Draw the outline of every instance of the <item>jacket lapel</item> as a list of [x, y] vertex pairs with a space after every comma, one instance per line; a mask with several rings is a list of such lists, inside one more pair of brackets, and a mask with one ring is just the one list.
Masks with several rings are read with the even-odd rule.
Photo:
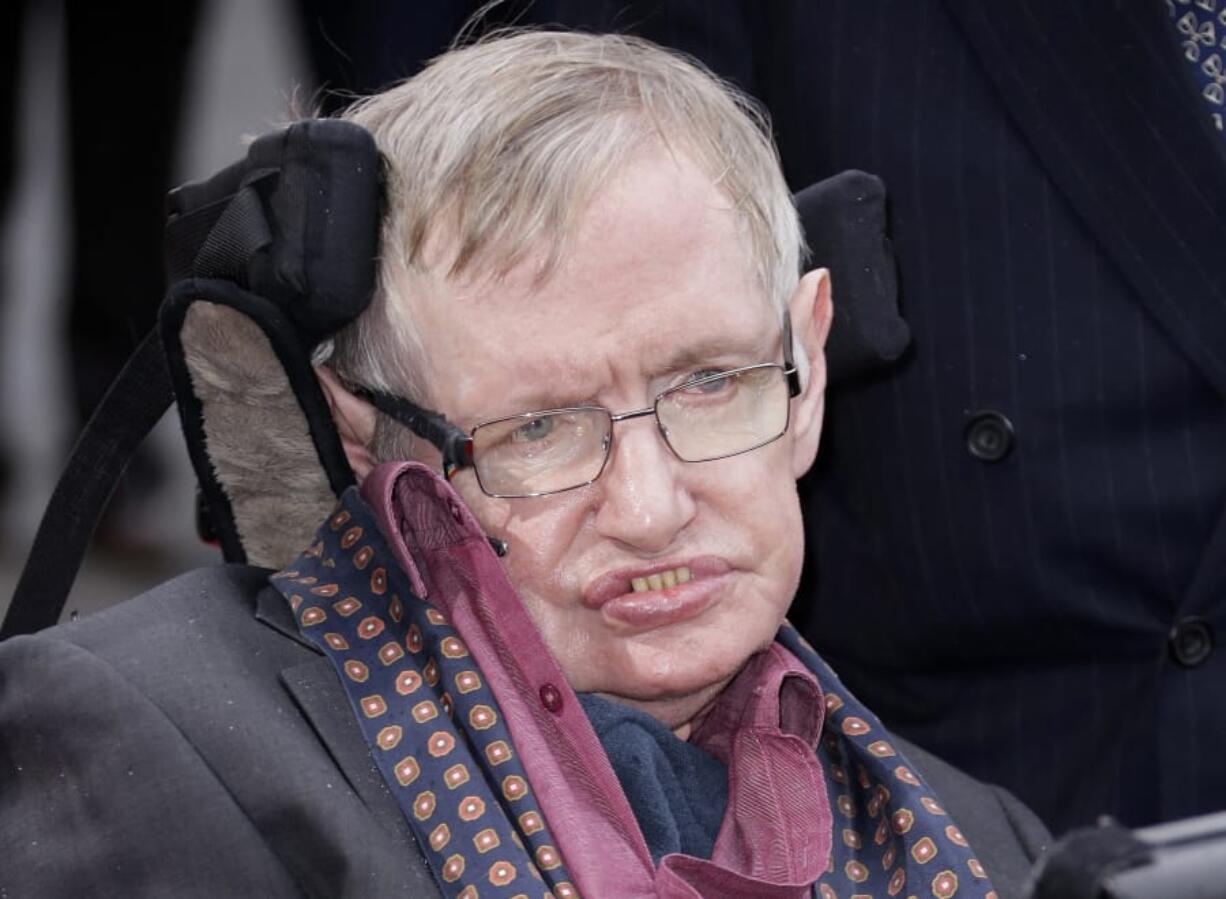
[[1171, 28], [1158, 1], [1113, 3], [1097, 0], [1069, 4], [1029, 0], [985, 4], [978, 0], [945, 0], [1020, 127], [1054, 182], [1088, 225], [1160, 324], [1218, 390], [1226, 395], [1226, 155], [1184, 73], [1174, 42], [1163, 30]]
[[320, 653], [311, 642], [301, 635], [286, 601], [274, 588], [268, 587], [258, 594], [255, 614], [257, 619], [289, 638], [309, 648], [316, 656], [308, 661], [282, 670], [280, 676], [281, 681], [324, 745], [348, 783], [383, 828], [403, 841], [409, 847], [416, 846], [411, 830], [399, 806], [370, 756], [369, 748], [354, 717], [354, 711], [329, 659]]
[[256, 600], [255, 616], [257, 620], [280, 633], [287, 638], [309, 649], [316, 654], [322, 656], [317, 647], [299, 631], [297, 623], [286, 599], [273, 585], [265, 586], [257, 595]]

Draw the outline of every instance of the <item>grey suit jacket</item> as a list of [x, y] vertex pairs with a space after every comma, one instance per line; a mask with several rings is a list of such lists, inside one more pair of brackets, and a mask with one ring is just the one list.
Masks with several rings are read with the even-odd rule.
[[[327, 658], [302, 639], [283, 598], [267, 585], [267, 571], [244, 566], [220, 566], [189, 573], [100, 615], [0, 645], [0, 894], [9, 899], [31, 896], [438, 896], [437, 889], [406, 821], [370, 757], [346, 696]], [[922, 771], [989, 871], [1001, 897], [1019, 896], [1028, 869], [1048, 838], [1040, 822], [1009, 794], [971, 780], [916, 747], [900, 744], [917, 768]]]

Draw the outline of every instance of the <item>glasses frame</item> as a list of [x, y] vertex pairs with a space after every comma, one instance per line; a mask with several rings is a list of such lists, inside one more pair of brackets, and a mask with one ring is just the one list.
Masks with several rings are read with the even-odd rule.
[[[790, 427], [791, 400], [801, 393], [799, 373], [794, 361], [790, 315], [783, 315], [783, 363], [760, 363], [720, 372], [682, 383], [658, 393], [649, 407], [615, 414], [603, 406], [586, 405], [531, 411], [480, 422], [467, 433], [451, 422], [441, 413], [419, 406], [406, 398], [362, 387], [354, 387], [353, 392], [437, 448], [443, 456], [442, 473], [449, 480], [463, 468], [472, 468], [482, 492], [494, 498], [531, 498], [562, 493], [588, 486], [598, 480], [607, 466], [612, 450], [614, 423], [653, 415], [662, 439], [676, 458], [683, 462], [695, 464], [741, 455], [780, 439]], [[518, 420], [528, 420], [551, 414], [599, 411], [610, 418], [610, 427], [603, 460], [599, 469], [591, 479], [561, 489], [527, 493], [495, 493], [486, 488], [475, 462], [473, 435], [483, 427]], [[787, 379], [789, 406], [783, 429], [775, 436], [742, 450], [699, 460], [685, 460], [673, 446], [658, 415], [659, 403], [675, 392], [748, 371], [762, 370], [768, 368], [779, 368]]]

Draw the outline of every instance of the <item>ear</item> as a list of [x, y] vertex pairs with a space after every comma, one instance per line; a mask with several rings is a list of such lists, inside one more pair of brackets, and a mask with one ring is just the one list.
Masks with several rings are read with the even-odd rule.
[[830, 331], [833, 313], [831, 282], [828, 269], [817, 269], [806, 274], [800, 281], [789, 303], [795, 343], [808, 361], [808, 374], [802, 384], [802, 393], [792, 401], [792, 463], [794, 476], [799, 479], [812, 465], [818, 449], [823, 419], [826, 370], [824, 347]]
[[375, 429], [376, 411], [371, 405], [357, 397], [345, 388], [335, 374], [325, 366], [317, 364], [314, 368], [342, 442], [342, 446], [350, 466], [359, 482], [364, 479], [376, 463], [370, 451]]

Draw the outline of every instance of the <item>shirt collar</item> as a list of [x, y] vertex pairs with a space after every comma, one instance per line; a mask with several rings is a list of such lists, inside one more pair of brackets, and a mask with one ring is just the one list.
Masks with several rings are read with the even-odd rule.
[[795, 736], [815, 751], [820, 736], [824, 717], [824, 704], [822, 692], [813, 674], [782, 646], [773, 643], [750, 659], [719, 696], [713, 707], [696, 730], [692, 740], [727, 763], [732, 735], [744, 728], [766, 731], [783, 736]]
[[746, 897], [803, 895], [825, 866], [830, 849], [831, 815], [815, 747], [822, 726], [823, 698], [814, 678], [783, 646], [772, 645], [755, 656], [725, 689], [695, 735], [701, 746], [729, 765], [729, 804], [711, 860], [667, 855], [657, 871], [623, 792], [594, 730], [488, 544], [482, 528], [449, 484], [416, 462], [377, 467], [362, 484], [361, 492], [416, 593], [441, 608], [477, 659], [496, 696], [572, 875], [584, 895]]

